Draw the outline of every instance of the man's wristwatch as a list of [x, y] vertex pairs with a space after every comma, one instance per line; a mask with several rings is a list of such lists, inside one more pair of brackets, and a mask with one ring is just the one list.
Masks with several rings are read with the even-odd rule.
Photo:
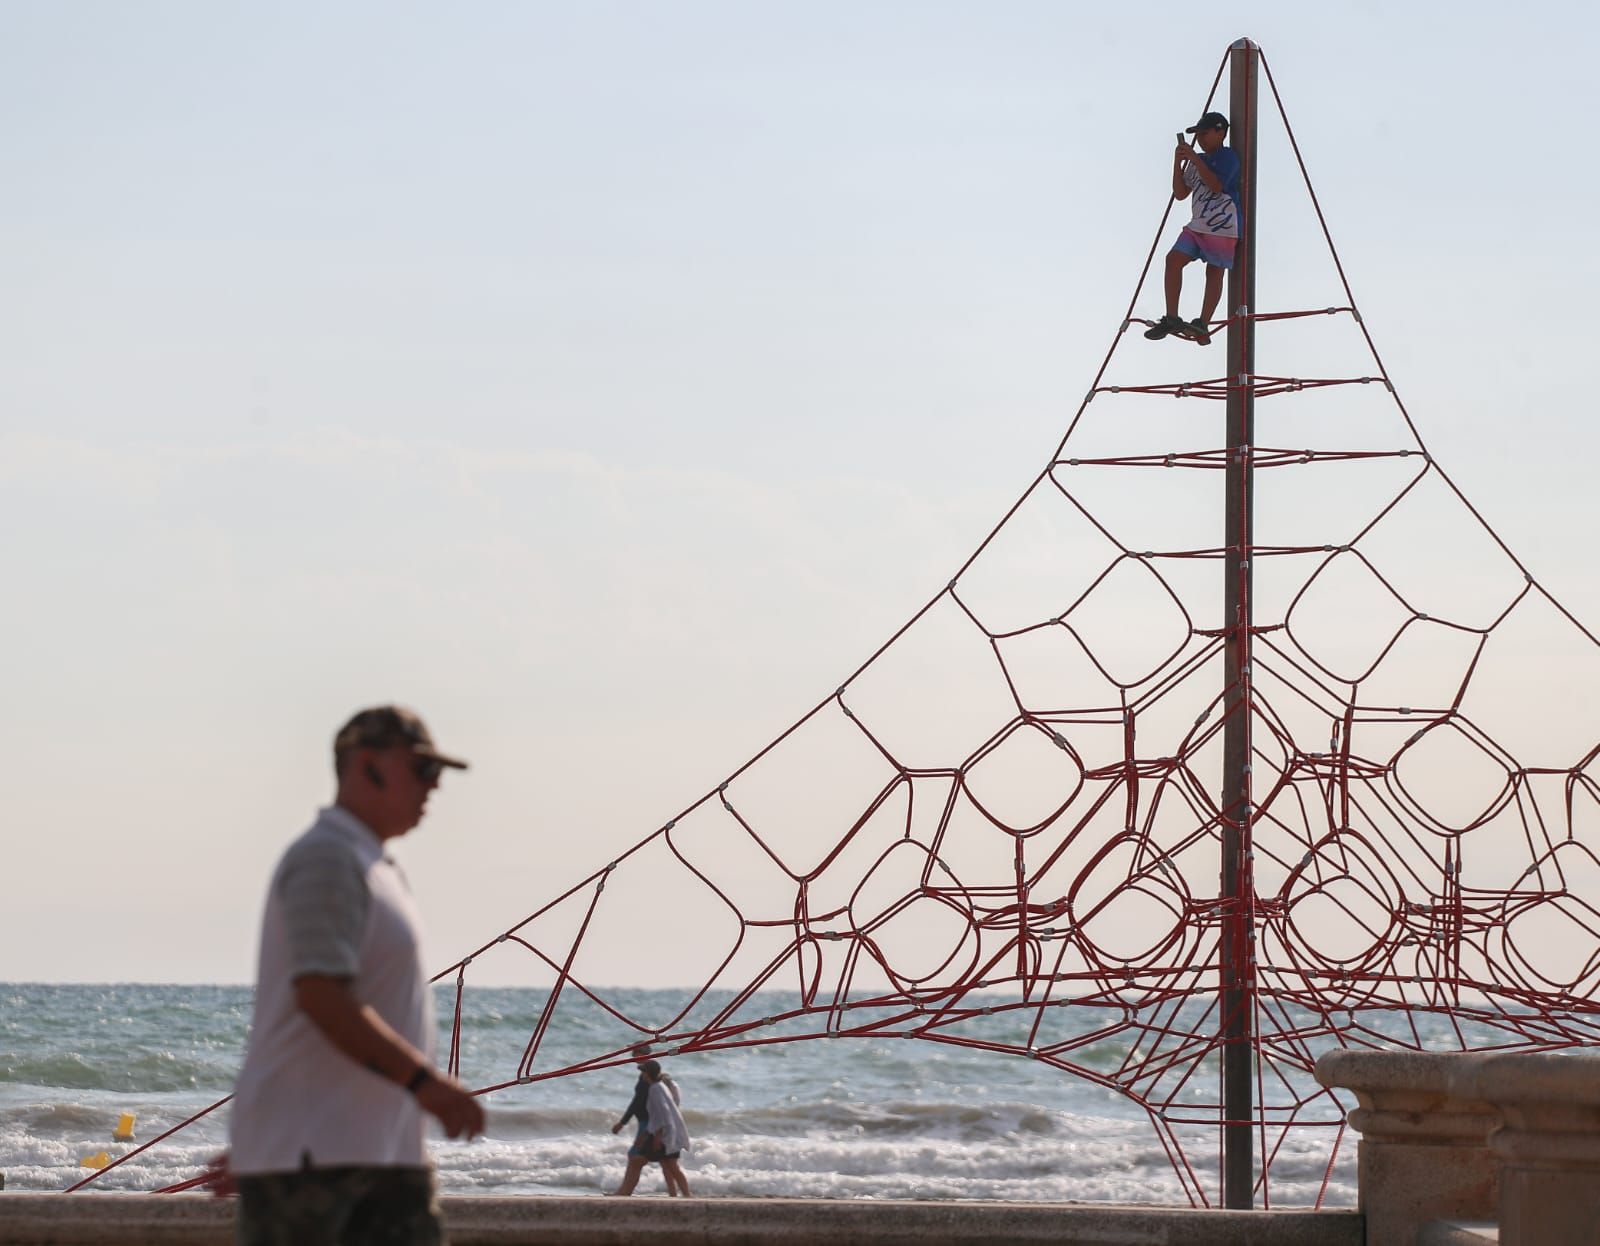
[[420, 1065], [405, 1084], [405, 1089], [415, 1096], [423, 1086], [434, 1077], [428, 1065]]

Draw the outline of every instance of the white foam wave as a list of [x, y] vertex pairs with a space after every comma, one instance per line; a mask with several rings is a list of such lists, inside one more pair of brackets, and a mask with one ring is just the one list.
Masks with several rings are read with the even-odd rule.
[[[871, 1111], [835, 1104], [775, 1113], [789, 1125], [774, 1131], [773, 1111], [689, 1116], [697, 1140], [684, 1162], [697, 1195], [1033, 1201], [1187, 1202], [1183, 1190], [1153, 1132], [1134, 1123], [1039, 1111], [1024, 1104], [995, 1104], [953, 1113], [947, 1105], [881, 1105]], [[573, 1112], [581, 1121], [549, 1119], [569, 1114], [518, 1109], [491, 1113], [488, 1136], [467, 1144], [434, 1140], [442, 1190], [458, 1194], [596, 1194], [614, 1188], [624, 1169], [627, 1137], [611, 1136], [605, 1113]], [[46, 1113], [57, 1127], [48, 1137], [19, 1115], [0, 1121], [0, 1164], [10, 1189], [60, 1190], [86, 1175], [78, 1160], [101, 1149], [115, 1158], [133, 1148], [105, 1143], [103, 1112], [79, 1105]], [[152, 1190], [193, 1176], [223, 1145], [225, 1125], [207, 1120], [200, 1133], [187, 1133], [131, 1160], [95, 1184], [99, 1189]], [[1274, 1203], [1309, 1206], [1321, 1187], [1327, 1156], [1318, 1147], [1287, 1145], [1274, 1163]], [[1330, 1206], [1354, 1202], [1353, 1155], [1345, 1155], [1329, 1188]], [[743, 1117], [737, 1130], [706, 1130], [705, 1120], [718, 1115]], [[655, 1190], [659, 1180], [652, 1169], [640, 1192]], [[890, 1128], [878, 1128], [877, 1113], [891, 1118]], [[908, 1132], [906, 1121], [921, 1122], [923, 1132]]]

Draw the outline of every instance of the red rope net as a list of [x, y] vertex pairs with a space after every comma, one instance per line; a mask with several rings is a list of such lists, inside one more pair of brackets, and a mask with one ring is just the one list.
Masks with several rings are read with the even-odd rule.
[[[1110, 383], [1155, 247], [1122, 327], [1053, 460], [941, 592], [820, 705], [705, 796], [597, 873], [452, 967], [460, 992], [476, 959], [510, 943], [556, 976], [520, 1066], [492, 1089], [621, 1062], [623, 1046], [559, 1068], [541, 1065], [541, 1041], [562, 1000], [578, 995], [671, 1054], [842, 1036], [898, 1036], [1009, 1053], [1116, 1090], [1145, 1108], [1193, 1202], [1212, 1202], [1216, 1186], [1204, 1172], [1221, 1134], [1220, 938], [1236, 902], [1247, 906], [1260, 1196], [1271, 1202], [1271, 1164], [1291, 1130], [1322, 1129], [1332, 1161], [1344, 1110], [1308, 1076], [1316, 1054], [1333, 1045], [1549, 1048], [1594, 1041], [1600, 956], [1600, 801], [1593, 716], [1570, 689], [1600, 686], [1600, 648], [1501, 544], [1421, 444], [1357, 311], [1268, 68], [1273, 97], [1343, 289], [1340, 305], [1252, 314], [1262, 338], [1337, 319], [1358, 329], [1364, 357], [1350, 373]], [[634, 1018], [583, 974], [590, 932], [638, 912], [630, 875], [725, 917], [724, 930], [680, 954], [712, 970], [675, 1017]], [[1247, 448], [1257, 476], [1253, 660], [1240, 689], [1225, 687], [1223, 653], [1232, 633], [1221, 617], [1223, 476], [1220, 420], [1197, 420], [1236, 384], [1312, 410], [1257, 409], [1258, 430], [1283, 441]], [[1248, 714], [1252, 741], [1246, 901], [1225, 901], [1219, 881], [1221, 736], [1228, 713]], [[1218, 361], [1167, 342], [1162, 360]]]
[[[1423, 446], [1363, 325], [1302, 162], [1298, 164], [1342, 287], [1336, 306], [1253, 313], [1264, 357], [1307, 360], [1306, 374], [1112, 383], [1119, 351], [1149, 365], [1217, 367], [1221, 353], [1129, 335], [1155, 244], [1118, 335], [1054, 458], [946, 586], [820, 704], [716, 787], [610, 863], [444, 971], [457, 985], [450, 1068], [461, 1070], [463, 993], [477, 966], [514, 956], [554, 982], [519, 1064], [483, 1087], [492, 1090], [626, 1063], [629, 1043], [648, 1038], [664, 1055], [846, 1036], [895, 1036], [1006, 1053], [1112, 1089], [1145, 1109], [1192, 1201], [1210, 1204], [1224, 1116], [1220, 1091], [1222, 930], [1246, 909], [1259, 1197], [1270, 1204], [1272, 1162], [1293, 1131], [1320, 1130], [1332, 1164], [1345, 1113], [1308, 1075], [1316, 1054], [1334, 1045], [1548, 1048], [1595, 1042], [1600, 950], [1600, 787], [1591, 693], [1600, 686], [1600, 648], [1502, 545]], [[1243, 383], [1256, 395], [1254, 588], [1253, 662], [1236, 689], [1225, 686], [1222, 581], [1225, 450], [1214, 400]], [[596, 931], [637, 928], [649, 896], [666, 892], [695, 921], [649, 938], [651, 961], [698, 983], [671, 1017], [638, 1017], [597, 981]], [[1221, 736], [1229, 713], [1247, 714], [1252, 745], [1244, 901], [1226, 901], [1221, 883]], [[613, 1032], [578, 1063], [545, 1058], [551, 1019], [574, 1004], [609, 1018]], [[1321, 372], [1322, 333], [1341, 325], [1360, 349], [1352, 367]], [[1268, 82], [1296, 162], [1300, 155], [1268, 67]]]

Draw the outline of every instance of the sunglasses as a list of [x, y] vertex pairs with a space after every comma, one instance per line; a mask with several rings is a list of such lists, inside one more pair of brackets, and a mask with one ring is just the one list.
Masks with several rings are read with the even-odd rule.
[[436, 781], [441, 775], [444, 768], [443, 763], [434, 758], [417, 756], [413, 760], [413, 772], [418, 780], [424, 784]]

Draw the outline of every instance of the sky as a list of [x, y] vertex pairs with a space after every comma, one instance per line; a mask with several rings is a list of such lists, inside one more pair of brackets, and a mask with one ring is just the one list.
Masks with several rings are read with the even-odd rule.
[[[2, 3], [0, 11], [0, 527], [0, 749], [5, 783], [0, 981], [250, 981], [262, 893], [274, 859], [330, 794], [328, 746], [337, 724], [365, 703], [411, 703], [474, 769], [446, 780], [423, 827], [399, 846], [442, 966], [560, 893], [701, 795], [830, 691], [943, 584], [1049, 459], [1118, 328], [1165, 205], [1172, 133], [1193, 121], [1229, 41], [1249, 35], [1265, 49], [1368, 327], [1429, 447], [1508, 543], [1579, 618], [1600, 621], [1600, 577], [1593, 568], [1596, 290], [1593, 5], [1434, 4], [718, 3]], [[1270, 244], [1275, 198], [1262, 199], [1263, 256], [1316, 306], [1341, 300], [1296, 243]], [[1281, 148], [1262, 195], [1289, 194]]]

